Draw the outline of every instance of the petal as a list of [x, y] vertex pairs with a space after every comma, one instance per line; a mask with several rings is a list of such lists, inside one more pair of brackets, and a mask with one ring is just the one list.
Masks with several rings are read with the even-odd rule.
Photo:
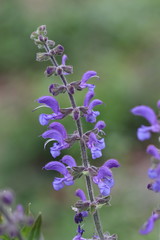
[[84, 102], [84, 106], [86, 107], [90, 106], [89, 105], [90, 100], [94, 97], [94, 92], [92, 91], [88, 91], [85, 97]]
[[96, 129], [100, 130], [106, 127], [106, 126], [105, 122], [100, 120], [100, 121], [97, 122], [94, 128], [94, 129], [98, 128]]
[[152, 185], [152, 190], [155, 192], [160, 192], [160, 180], [155, 181]]
[[39, 97], [41, 98], [37, 99], [37, 102], [44, 104], [45, 104], [50, 107], [53, 111], [54, 112], [57, 114], [59, 113], [59, 106], [58, 102], [54, 97], [50, 96], [42, 96], [44, 97]]
[[64, 187], [63, 178], [55, 178], [53, 182], [52, 183], [53, 188], [57, 191], [63, 188]]
[[96, 117], [101, 114], [100, 113], [99, 111], [90, 111], [92, 112], [88, 111], [90, 112], [85, 115], [86, 121], [92, 123], [96, 122]]
[[42, 126], [47, 125], [52, 118], [53, 120], [53, 116], [50, 114], [43, 114], [43, 113], [39, 115], [39, 121]]
[[151, 132], [150, 134], [151, 127], [141, 126], [142, 127], [138, 128], [137, 133], [137, 138], [141, 141], [148, 140], [151, 136]]
[[151, 168], [149, 169], [148, 170], [148, 174], [149, 178], [154, 179], [158, 177], [158, 174], [157, 169], [153, 169]]
[[101, 181], [98, 185], [99, 189], [100, 189], [100, 193], [104, 196], [106, 196], [110, 195], [110, 187], [104, 183], [102, 182]]
[[81, 199], [82, 201], [86, 201], [87, 199], [84, 192], [82, 191], [84, 190], [78, 189], [77, 189], [75, 193], [75, 195]]
[[53, 147], [51, 147], [50, 150], [50, 152], [53, 158], [55, 158], [60, 155], [60, 151], [58, 147], [57, 148]]
[[91, 149], [92, 159], [100, 158], [102, 155], [102, 153], [100, 149], [99, 148], [95, 148], [95, 147]]
[[102, 165], [105, 166], [109, 168], [110, 168], [117, 167], [115, 168], [119, 167], [120, 167], [120, 166], [119, 162], [115, 159], [110, 159], [108, 160]]
[[155, 158], [159, 160], [160, 160], [160, 150], [153, 145], [149, 145], [147, 148], [146, 152], [151, 155]]
[[89, 105], [89, 109], [91, 110], [96, 106], [104, 103], [100, 100], [98, 99], [96, 99], [92, 101]]
[[62, 137], [61, 133], [56, 130], [48, 130], [46, 131], [41, 135], [44, 139], [49, 138], [53, 139], [59, 142], [59, 143], [63, 143], [63, 135]]
[[158, 100], [157, 103], [157, 107], [160, 108], [160, 100]]
[[64, 54], [62, 57], [62, 65], [66, 65], [66, 60], [68, 59], [67, 55]]
[[94, 71], [86, 71], [88, 72], [84, 73], [83, 77], [82, 75], [81, 83], [86, 83], [86, 81], [87, 81], [91, 78], [97, 76], [97, 73]]
[[154, 226], [154, 220], [152, 215], [142, 227], [139, 232], [139, 233], [144, 235], [149, 233], [153, 230]]
[[145, 118], [151, 125], [157, 124], [157, 117], [155, 113], [151, 108], [147, 106], [141, 105], [142, 106], [138, 106], [132, 109], [131, 112], [135, 115], [141, 116]]
[[103, 137], [102, 139], [98, 140], [97, 141], [95, 145], [95, 147], [99, 148], [100, 149], [104, 149], [105, 147], [105, 142]]
[[77, 166], [77, 165], [74, 158], [73, 157], [69, 155], [65, 155], [61, 160], [61, 161], [71, 167], [73, 167]]
[[58, 131], [63, 137], [63, 139], [67, 138], [67, 133], [65, 128], [61, 123], [57, 122], [54, 122], [50, 124], [49, 127], [50, 128]]
[[102, 166], [101, 168], [100, 166], [97, 176], [99, 179], [102, 179], [108, 176], [108, 177], [112, 177], [112, 172], [108, 167], [104, 166]]
[[65, 176], [68, 174], [68, 171], [64, 164], [57, 161], [52, 161], [48, 163], [43, 167], [43, 169], [48, 170], [53, 170], [57, 171]]

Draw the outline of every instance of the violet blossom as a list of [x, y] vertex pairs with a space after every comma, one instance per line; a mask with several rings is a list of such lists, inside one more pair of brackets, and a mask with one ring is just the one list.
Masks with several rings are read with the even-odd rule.
[[65, 142], [65, 140], [67, 137], [67, 133], [64, 127], [61, 123], [55, 122], [54, 122], [49, 125], [50, 130], [45, 131], [42, 135], [43, 138], [45, 139], [49, 138], [50, 139], [46, 141], [45, 145], [45, 147], [47, 143], [51, 141], [56, 141], [50, 149], [50, 152], [53, 157], [54, 158], [55, 158], [60, 155], [60, 151], [63, 149], [69, 148], [70, 145], [69, 144]]
[[116, 159], [108, 159], [99, 169], [97, 174], [98, 175], [93, 177], [93, 182], [98, 185], [101, 195], [106, 196], [110, 195], [111, 188], [114, 186], [114, 180], [112, 172], [110, 169], [114, 167], [119, 167], [120, 165]]
[[59, 103], [58, 102], [54, 97], [50, 96], [44, 96], [37, 99], [38, 104], [39, 103], [44, 104], [44, 106], [46, 106], [50, 108], [51, 108], [54, 113], [50, 114], [43, 114], [45, 113], [40, 114], [39, 119], [40, 124], [43, 125], [43, 126], [48, 124], [50, 120], [62, 119], [64, 116], [60, 111]]
[[149, 145], [147, 148], [147, 153], [151, 155], [154, 159], [153, 162], [153, 166], [150, 168], [149, 168], [148, 172], [148, 176], [152, 179], [154, 179], [154, 182], [153, 182], [149, 184], [148, 183], [148, 188], [149, 190], [153, 190], [155, 192], [160, 192], [160, 150], [153, 145]]
[[87, 147], [91, 150], [92, 158], [93, 159], [94, 159], [98, 158], [102, 156], [102, 154], [101, 150], [105, 148], [105, 145], [104, 138], [100, 139], [97, 139], [97, 137], [95, 133], [91, 132], [89, 136], [89, 139], [87, 143]]
[[[142, 105], [140, 106], [135, 107], [130, 111], [135, 115], [136, 115], [144, 117], [150, 124], [150, 126], [146, 126], [142, 125], [137, 131], [137, 136], [139, 140], [143, 141], [149, 139], [151, 136], [151, 132], [160, 132], [160, 124], [156, 115], [152, 108], [151, 108], [147, 106]], [[158, 103], [157, 104], [158, 106]]]
[[48, 163], [43, 167], [43, 169], [48, 170], [53, 170], [57, 171], [63, 175], [65, 176], [63, 178], [59, 178], [55, 177], [53, 183], [52, 181], [53, 188], [57, 191], [63, 188], [64, 186], [65, 185], [70, 186], [68, 185], [73, 185], [74, 183], [72, 175], [71, 175], [64, 164], [60, 162], [56, 161], [52, 161]]
[[96, 85], [90, 84], [85, 83], [91, 78], [94, 77], [100, 78], [96, 75], [98, 74], [94, 71], [86, 71], [88, 72], [84, 73], [80, 82], [80, 85], [79, 85], [82, 89], [87, 88], [92, 91], [94, 90], [95, 86]]
[[151, 216], [149, 217], [147, 221], [142, 227], [139, 232], [140, 234], [145, 235], [149, 233], [153, 230], [155, 223], [160, 217], [160, 213], [159, 215], [158, 212], [154, 211], [156, 212], [153, 212]]
[[[82, 222], [84, 217], [87, 217], [88, 215], [88, 211], [81, 211], [80, 213], [78, 210], [74, 218], [74, 219], [77, 224]], [[79, 197], [83, 204], [84, 203], [88, 200], [87, 199], [84, 192], [82, 191], [84, 190], [78, 189], [77, 189], [75, 193], [76, 196]]]
[[87, 113], [88, 114], [84, 114], [85, 117], [87, 122], [91, 122], [92, 123], [96, 122], [96, 117], [101, 113], [98, 111], [94, 111], [92, 110], [94, 107], [103, 103], [101, 100], [97, 99], [95, 99], [92, 101], [91, 102], [92, 97], [93, 99], [94, 93], [93, 91], [88, 91], [85, 97], [84, 102], [84, 106], [88, 108]]

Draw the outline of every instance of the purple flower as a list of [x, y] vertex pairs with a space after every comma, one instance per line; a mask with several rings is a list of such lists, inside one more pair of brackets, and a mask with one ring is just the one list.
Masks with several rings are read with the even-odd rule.
[[98, 185], [100, 192], [103, 196], [107, 196], [110, 195], [110, 191], [111, 189], [114, 185], [114, 180], [111, 169], [110, 168], [116, 167], [116, 168], [120, 166], [120, 165], [116, 159], [108, 159], [99, 169], [97, 174], [98, 175], [93, 177], [93, 182]]
[[82, 77], [81, 81], [80, 82], [80, 86], [83, 90], [83, 88], [87, 88], [87, 86], [89, 90], [93, 91], [95, 87], [96, 86], [92, 84], [88, 84], [86, 83], [90, 78], [94, 77], [97, 77], [99, 80], [99, 77], [98, 77], [96, 72], [94, 71], [87, 71]]
[[[75, 222], [78, 224], [82, 222], [84, 217], [87, 217], [88, 216], [88, 212], [86, 211], [80, 211], [82, 212], [77, 212], [74, 218]], [[77, 189], [75, 193], [76, 196], [79, 197], [82, 202], [88, 201], [87, 200], [85, 194], [83, 191], [84, 190], [78, 189]]]
[[142, 106], [138, 106], [132, 109], [131, 112], [135, 115], [141, 116], [145, 118], [150, 124], [150, 126], [146, 126], [142, 125], [137, 131], [137, 136], [139, 140], [143, 141], [149, 139], [151, 136], [151, 132], [160, 132], [160, 125], [158, 121], [157, 117], [155, 113], [151, 108], [147, 106], [141, 105]]
[[84, 229], [81, 228], [79, 224], [78, 227], [77, 232], [78, 234], [72, 239], [75, 240], [87, 240], [83, 238], [82, 239], [83, 232], [84, 234]]
[[67, 55], [64, 54], [62, 57], [62, 64], [59, 66], [63, 69], [63, 73], [61, 74], [66, 75], [73, 73], [73, 67], [68, 65], [66, 65], [66, 62], [68, 58]]
[[101, 121], [98, 121], [95, 125], [94, 129], [98, 129], [98, 131], [102, 131], [103, 133], [102, 129], [106, 127], [106, 125], [104, 121], [100, 120]]
[[88, 91], [85, 97], [84, 102], [84, 106], [88, 108], [87, 114], [84, 115], [86, 119], [87, 122], [91, 122], [92, 123], [96, 122], [96, 117], [101, 113], [98, 111], [94, 111], [92, 110], [94, 107], [103, 103], [102, 101], [98, 99], [94, 99], [94, 100], [90, 102], [90, 101], [93, 97], [94, 96], [94, 92], [92, 91]]
[[69, 144], [65, 142], [65, 140], [67, 137], [67, 133], [64, 127], [61, 123], [55, 122], [54, 122], [48, 126], [52, 129], [45, 131], [42, 135], [42, 137], [45, 139], [49, 138], [50, 139], [46, 141], [45, 145], [45, 147], [47, 143], [51, 141], [58, 141], [52, 145], [54, 146], [50, 148], [50, 152], [53, 157], [54, 158], [55, 158], [60, 155], [60, 151], [63, 149], [69, 148]]
[[45, 113], [40, 114], [39, 119], [40, 124], [42, 125], [46, 125], [48, 124], [50, 120], [61, 119], [65, 116], [60, 112], [60, 110], [59, 105], [57, 100], [54, 97], [50, 96], [44, 96], [37, 99], [37, 102], [44, 104], [46, 105], [44, 106], [51, 108], [54, 113], [50, 114], [43, 114]]
[[157, 148], [153, 145], [149, 145], [146, 150], [148, 154], [149, 154], [156, 160], [152, 167], [148, 169], [148, 175], [150, 178], [155, 180], [154, 182], [149, 184], [148, 187], [148, 189], [153, 191], [156, 192], [160, 192], [160, 152], [158, 148]]
[[142, 227], [139, 232], [140, 234], [144, 235], [149, 233], [153, 230], [155, 222], [160, 218], [160, 216], [157, 212], [153, 212], [151, 216], [149, 217], [147, 221]]
[[69, 155], [65, 155], [60, 161], [72, 168], [72, 167], [76, 167], [77, 165], [74, 158], [73, 157]]
[[57, 161], [52, 161], [50, 162], [43, 167], [43, 169], [48, 170], [53, 170], [57, 171], [63, 175], [65, 176], [63, 178], [59, 178], [55, 177], [53, 182], [52, 183], [54, 189], [58, 191], [59, 190], [63, 188], [64, 186], [65, 185], [70, 186], [68, 185], [73, 185], [74, 183], [72, 175], [71, 175], [64, 164]]
[[98, 158], [102, 156], [101, 150], [105, 148], [105, 143], [103, 138], [99, 140], [98, 138], [97, 140], [97, 137], [95, 133], [91, 132], [89, 136], [89, 139], [87, 143], [87, 147], [91, 150], [92, 158], [93, 159], [94, 159]]

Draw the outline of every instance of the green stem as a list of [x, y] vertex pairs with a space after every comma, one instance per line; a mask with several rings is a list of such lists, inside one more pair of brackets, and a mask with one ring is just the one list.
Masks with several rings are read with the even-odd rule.
[[[80, 145], [82, 160], [84, 167], [89, 168], [90, 165], [88, 159], [87, 150], [86, 145], [83, 139], [83, 131], [82, 124], [80, 119], [79, 118], [76, 122], [77, 129], [80, 137]], [[99, 215], [97, 209], [93, 215], [93, 216], [95, 227], [100, 238], [100, 240], [104, 240], [104, 237], [102, 228]], [[87, 189], [90, 201], [93, 202], [94, 202], [95, 199], [94, 194], [91, 178], [90, 176], [85, 176], [86, 184]], [[75, 108], [77, 107], [75, 100], [73, 96], [73, 95], [68, 92], [68, 94], [72, 107]], [[58, 64], [54, 56], [51, 56], [50, 59], [53, 65], [57, 67], [58, 67]], [[60, 77], [64, 85], [67, 86], [68, 84], [68, 83], [64, 75], [60, 75]], [[46, 52], [49, 52], [50, 50], [48, 46], [46, 45], [44, 45]]]

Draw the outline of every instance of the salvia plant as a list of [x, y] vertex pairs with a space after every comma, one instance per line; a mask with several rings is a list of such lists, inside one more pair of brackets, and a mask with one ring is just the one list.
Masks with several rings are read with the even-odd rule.
[[[153, 109], [147, 106], [143, 105], [138, 106], [133, 108], [131, 111], [134, 115], [137, 115], [143, 117], [148, 121], [150, 125], [146, 126], [142, 125], [137, 131], [137, 138], [141, 141], [147, 140], [151, 138], [152, 133], [160, 133], [160, 100], [158, 100], [157, 104], [158, 110], [158, 114], [157, 116]], [[148, 177], [152, 180], [147, 186], [148, 189], [156, 193], [160, 193], [160, 151], [157, 147], [152, 144], [151, 144], [147, 147], [146, 151], [151, 157], [151, 166], [148, 170]], [[149, 233], [153, 230], [155, 223], [159, 218], [160, 220], [160, 209], [155, 209], [152, 213], [151, 215], [141, 228], [139, 232], [144, 235]]]
[[[118, 240], [117, 234], [110, 235], [109, 232], [104, 232], [102, 226], [99, 214], [99, 209], [110, 205], [111, 196], [111, 190], [114, 185], [114, 179], [112, 169], [120, 167], [119, 162], [115, 159], [108, 159], [99, 167], [91, 165], [91, 159], [98, 159], [102, 156], [102, 152], [105, 147], [105, 142], [103, 137], [106, 124], [102, 119], [97, 121], [97, 117], [101, 113], [94, 108], [104, 103], [100, 100], [94, 98], [95, 94], [95, 84], [88, 82], [91, 78], [100, 79], [95, 71], [88, 71], [83, 74], [81, 79], [76, 81], [71, 82], [68, 78], [73, 72], [73, 67], [67, 64], [67, 57], [64, 53], [64, 48], [61, 44], [56, 45], [54, 41], [48, 39], [47, 34], [46, 26], [42, 24], [36, 31], [31, 34], [31, 38], [41, 51], [36, 54], [36, 61], [48, 61], [51, 63], [47, 67], [44, 73], [46, 77], [52, 77], [54, 81], [49, 87], [49, 95], [40, 97], [36, 100], [39, 104], [34, 110], [48, 108], [50, 112], [48, 115], [45, 111], [39, 115], [39, 123], [43, 126], [47, 126], [47, 130], [42, 133], [42, 138], [46, 140], [44, 146], [51, 142], [53, 143], [50, 149], [50, 153], [54, 160], [49, 162], [42, 169], [55, 171], [59, 173], [59, 177], [55, 177], [52, 183], [53, 189], [58, 191], [67, 186], [73, 185], [78, 178], [84, 178], [86, 183], [86, 190], [78, 188], [74, 194], [78, 199], [72, 207], [74, 213], [75, 235], [71, 240]], [[41, 214], [35, 219], [30, 210], [30, 203], [26, 211], [19, 203], [13, 211], [13, 205], [16, 198], [11, 190], [0, 191], [0, 237], [4, 240], [16, 239], [23, 240], [43, 240], [43, 236], [41, 232]], [[137, 131], [137, 136], [140, 141], [147, 140], [151, 138], [152, 133], [160, 133], [160, 99], [157, 104], [159, 112], [158, 115], [149, 107], [143, 105], [132, 108], [131, 112], [135, 115], [143, 117], [149, 122], [150, 126], [141, 126]], [[152, 180], [146, 187], [156, 193], [160, 193], [160, 150], [152, 144], [147, 147], [146, 151], [151, 157], [151, 166], [148, 171], [148, 177]], [[140, 230], [140, 234], [148, 234], [153, 230], [155, 223], [160, 217], [160, 209], [155, 209]], [[68, 149], [77, 141], [79, 142], [81, 159], [81, 165], [78, 165], [74, 156], [68, 155], [61, 155], [64, 149]], [[87, 229], [85, 229], [84, 220], [92, 214], [95, 230], [90, 238], [84, 238], [85, 232], [87, 233]], [[68, 95], [70, 102], [70, 106], [66, 108], [61, 107], [55, 96], [64, 94]], [[57, 121], [65, 118], [69, 116], [74, 123], [72, 133], [68, 133], [68, 131], [64, 125]], [[84, 101], [79, 105], [76, 104], [75, 97], [77, 91], [85, 91]], [[87, 122], [91, 123], [90, 128], [87, 132], [83, 132], [82, 117]], [[56, 78], [61, 79], [61, 84], [56, 83]], [[60, 56], [60, 63], [56, 60]], [[60, 160], [55, 159], [60, 156]], [[96, 196], [95, 192], [100, 192]], [[88, 152], [92, 153], [88, 156]]]
[[[67, 185], [73, 185], [77, 178], [84, 177], [86, 182], [87, 197], [83, 189], [77, 189], [75, 194], [79, 199], [72, 208], [75, 213], [74, 221], [77, 226], [76, 235], [72, 240], [85, 240], [83, 233], [87, 230], [83, 228], [83, 220], [90, 214], [92, 215], [95, 226], [95, 232], [90, 239], [109, 240], [118, 239], [115, 234], [104, 233], [102, 227], [98, 211], [98, 209], [106, 205], [109, 205], [111, 189], [114, 187], [114, 179], [112, 169], [120, 166], [119, 162], [115, 159], [109, 159], [99, 167], [92, 166], [88, 157], [88, 149], [91, 153], [92, 159], [99, 159], [102, 155], [102, 151], [105, 147], [105, 142], [103, 136], [103, 130], [106, 126], [105, 122], [101, 120], [97, 121], [97, 116], [99, 116], [101, 112], [94, 110], [97, 106], [104, 103], [98, 99], [93, 99], [95, 95], [95, 85], [87, 82], [92, 78], [100, 79], [95, 71], [88, 71], [83, 74], [81, 80], [70, 82], [67, 77], [73, 73], [73, 67], [67, 64], [67, 57], [64, 53], [64, 47], [61, 45], [55, 45], [54, 41], [48, 39], [47, 35], [46, 26], [42, 24], [36, 31], [31, 34], [31, 38], [42, 51], [37, 53], [36, 58], [37, 61], [48, 61], [52, 64], [46, 67], [44, 74], [48, 77], [57, 77], [61, 79], [61, 84], [54, 83], [49, 86], [49, 90], [50, 96], [43, 96], [37, 99], [37, 101], [40, 105], [35, 109], [42, 107], [50, 108], [50, 114], [42, 113], [39, 116], [39, 123], [44, 126], [48, 125], [48, 129], [40, 136], [46, 140], [45, 147], [49, 141], [54, 143], [50, 149], [50, 153], [54, 159], [61, 155], [61, 150], [70, 148], [78, 140], [80, 144], [81, 159], [83, 163], [79, 166], [73, 156], [69, 155], [62, 156], [59, 161], [52, 161], [46, 164], [42, 169], [58, 171], [61, 177], [55, 177], [52, 183], [54, 190], [58, 191]], [[56, 121], [69, 116], [72, 118], [75, 123], [73, 133], [68, 133], [66, 127], [61, 123]], [[55, 97], [60, 94], [67, 94], [69, 98], [71, 106], [67, 108], [61, 108], [59, 103]], [[79, 106], [76, 103], [75, 99], [76, 91], [86, 91], [83, 104]], [[86, 122], [92, 123], [91, 130], [84, 133], [81, 118], [84, 118]], [[95, 196], [93, 185], [97, 186], [99, 190], [99, 195]], [[57, 60], [58, 55], [61, 59], [59, 64]]]

